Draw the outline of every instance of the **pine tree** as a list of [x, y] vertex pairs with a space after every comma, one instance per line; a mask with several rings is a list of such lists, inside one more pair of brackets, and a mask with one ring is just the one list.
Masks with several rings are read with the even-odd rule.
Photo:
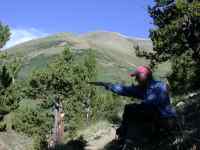
[[161, 62], [165, 62], [173, 57], [181, 56], [180, 55], [189, 50], [193, 51], [192, 57], [196, 62], [200, 63], [200, 27], [199, 29], [200, 23], [200, 2], [193, 0], [192, 2], [188, 2], [184, 0], [155, 0], [155, 6], [149, 7], [149, 11], [150, 15], [153, 19], [154, 23], [154, 28], [150, 30], [150, 37], [153, 43], [153, 52], [139, 52], [140, 56], [143, 56], [151, 60], [151, 64], [154, 65]]
[[[8, 71], [8, 69], [2, 60], [2, 59], [6, 59], [7, 58], [7, 54], [2, 52], [0, 52], [0, 59], [1, 57], [0, 63], [1, 67], [0, 65], [0, 84], [1, 88], [6, 88], [10, 86], [11, 82], [11, 80], [12, 80]], [[0, 21], [0, 49], [2, 48], [9, 39], [10, 35], [9, 27], [7, 25], [3, 25]]]
[[2, 48], [9, 39], [10, 38], [10, 34], [9, 27], [7, 25], [3, 25], [0, 21], [0, 50]]
[[[155, 0], [155, 4], [153, 7], [149, 7], [149, 13], [153, 20], [154, 24], [154, 28], [150, 30], [150, 37], [153, 43], [153, 52], [146, 52], [139, 49], [136, 50], [138, 56], [148, 58], [152, 67], [153, 67], [162, 62], [171, 61], [172, 65], [172, 74], [174, 75], [169, 77], [173, 87], [173, 81], [179, 82], [177, 84], [181, 84], [183, 78], [186, 79], [186, 84], [191, 84], [188, 82], [193, 82], [197, 84], [186, 85], [189, 88], [200, 88], [200, 83], [199, 85], [200, 78], [198, 77], [200, 70], [199, 68], [200, 64], [200, 20], [200, 4], [199, 0]], [[188, 71], [192, 68], [195, 68], [194, 75], [192, 75], [187, 79], [183, 76], [190, 76], [185, 74], [190, 72]], [[181, 70], [187, 70], [184, 75], [177, 72], [177, 66]], [[191, 58], [184, 59], [186, 56]], [[195, 62], [187, 62], [190, 60]], [[187, 61], [183, 64], [182, 61]], [[190, 66], [185, 64], [191, 64]], [[175, 76], [176, 73], [177, 79]]]
[[0, 84], [3, 89], [5, 89], [10, 86], [12, 82], [12, 78], [9, 73], [7, 67], [4, 65], [2, 68], [1, 72], [0, 73]]

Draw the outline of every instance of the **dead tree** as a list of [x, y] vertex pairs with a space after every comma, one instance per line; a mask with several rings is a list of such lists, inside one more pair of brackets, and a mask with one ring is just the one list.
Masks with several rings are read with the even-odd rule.
[[64, 115], [63, 106], [61, 101], [59, 97], [57, 95], [54, 100], [53, 111], [54, 119], [54, 123], [52, 131], [52, 134], [49, 140], [48, 141], [49, 144], [48, 148], [51, 149], [55, 149], [55, 147], [56, 145], [61, 143], [62, 141], [63, 136], [64, 132]]

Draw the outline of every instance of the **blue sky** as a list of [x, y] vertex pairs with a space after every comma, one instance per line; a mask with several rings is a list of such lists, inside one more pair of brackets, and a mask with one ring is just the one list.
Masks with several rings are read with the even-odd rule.
[[118, 32], [125, 35], [135, 37], [148, 38], [148, 32], [152, 25], [151, 23], [152, 21], [147, 12], [147, 6], [153, 4], [153, 0], [2, 0], [0, 7], [0, 20], [10, 26], [13, 34], [23, 34], [25, 31], [27, 37], [29, 32], [32, 37], [30, 38], [34, 38], [59, 32], [66, 32], [81, 33], [95, 31], [109, 31]]

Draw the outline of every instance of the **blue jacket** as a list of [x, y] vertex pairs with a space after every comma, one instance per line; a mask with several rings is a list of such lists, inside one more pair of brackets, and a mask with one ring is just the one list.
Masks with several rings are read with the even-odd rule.
[[147, 106], [151, 107], [153, 105], [157, 107], [160, 113], [160, 117], [163, 118], [170, 117], [174, 117], [176, 116], [176, 112], [172, 106], [171, 107], [170, 99], [168, 91], [167, 86], [164, 82], [153, 80], [152, 79], [146, 89], [142, 89], [138, 86], [133, 86], [135, 85], [129, 86], [125, 86], [121, 84], [110, 84], [107, 89], [119, 95], [123, 96], [134, 97], [142, 100], [142, 103], [147, 104]]

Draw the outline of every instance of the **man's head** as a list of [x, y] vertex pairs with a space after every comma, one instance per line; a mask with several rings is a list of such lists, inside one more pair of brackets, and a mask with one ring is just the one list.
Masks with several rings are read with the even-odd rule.
[[140, 84], [138, 85], [145, 86], [152, 78], [152, 72], [150, 68], [146, 66], [139, 66], [135, 71], [129, 74], [130, 77], [135, 77], [137, 82]]

